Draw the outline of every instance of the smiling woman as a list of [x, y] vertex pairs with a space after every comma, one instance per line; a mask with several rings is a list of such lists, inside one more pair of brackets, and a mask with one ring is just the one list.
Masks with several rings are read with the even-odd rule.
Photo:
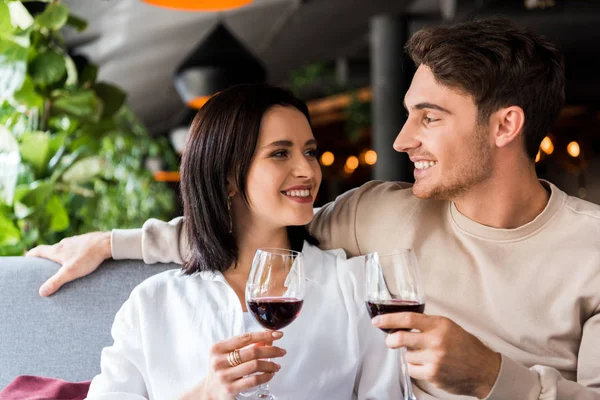
[[[181, 166], [182, 181], [181, 186], [185, 215], [190, 219], [186, 225], [188, 238], [203, 238], [192, 241], [186, 267], [188, 273], [207, 269], [225, 271], [233, 263], [237, 247], [233, 237], [241, 235], [249, 226], [258, 222], [265, 227], [277, 227], [288, 230], [292, 250], [300, 251], [304, 240], [316, 243], [303, 226], [312, 220], [313, 213], [312, 206], [321, 182], [321, 172], [316, 156], [316, 141], [313, 136], [306, 105], [285, 90], [257, 84], [239, 86], [211, 99], [197, 115], [192, 123]], [[273, 247], [286, 247], [285, 243], [278, 243]]]

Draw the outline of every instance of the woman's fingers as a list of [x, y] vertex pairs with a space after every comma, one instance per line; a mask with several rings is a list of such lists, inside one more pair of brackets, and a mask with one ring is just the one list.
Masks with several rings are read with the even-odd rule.
[[224, 380], [231, 382], [250, 375], [257, 373], [275, 373], [279, 371], [281, 367], [277, 364], [271, 361], [261, 360], [252, 360], [239, 365], [235, 367], [224, 369], [221, 373]]
[[234, 393], [239, 393], [251, 389], [268, 382], [274, 377], [273, 371], [264, 373], [253, 375], [242, 378], [235, 381], [230, 384], [232, 388]]
[[267, 342], [279, 339], [283, 336], [283, 333], [279, 331], [261, 331], [257, 332], [248, 332], [226, 340], [220, 341], [214, 344], [211, 349], [213, 355], [224, 354], [228, 353], [234, 350], [243, 348], [250, 345], [260, 343]]
[[[283, 356], [287, 353], [284, 349], [274, 346], [251, 345], [251, 346], [238, 350], [240, 358], [242, 364], [254, 360], [284, 357]], [[229, 362], [228, 354], [221, 354], [213, 356], [213, 368], [216, 370], [233, 367]]]

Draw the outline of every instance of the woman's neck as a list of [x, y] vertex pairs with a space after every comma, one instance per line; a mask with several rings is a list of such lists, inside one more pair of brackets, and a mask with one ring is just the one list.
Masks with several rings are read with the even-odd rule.
[[240, 223], [233, 227], [238, 249], [238, 256], [235, 264], [226, 271], [223, 274], [228, 283], [239, 297], [243, 310], [246, 311], [245, 298], [245, 287], [256, 250], [260, 248], [278, 248], [289, 249], [290, 244], [286, 227], [281, 227], [269, 229], [262, 224]]

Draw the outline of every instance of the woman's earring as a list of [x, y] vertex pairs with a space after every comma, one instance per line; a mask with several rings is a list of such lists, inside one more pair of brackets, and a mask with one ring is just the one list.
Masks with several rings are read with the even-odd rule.
[[233, 229], [233, 226], [231, 212], [231, 197], [228, 197], [227, 204], [229, 220], [229, 233], [232, 233]]

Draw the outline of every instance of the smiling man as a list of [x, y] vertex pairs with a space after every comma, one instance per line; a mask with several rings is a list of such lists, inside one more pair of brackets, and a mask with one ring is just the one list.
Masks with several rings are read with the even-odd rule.
[[[415, 166], [415, 185], [387, 182], [370, 182], [339, 197], [321, 209], [309, 227], [324, 248], [344, 248], [350, 256], [375, 251], [386, 253], [398, 248], [413, 248], [419, 260], [426, 297], [426, 314], [400, 313], [377, 317], [373, 322], [378, 327], [414, 329], [387, 335], [388, 347], [408, 347], [407, 357], [417, 399], [457, 399], [480, 398], [504, 400], [564, 399], [600, 399], [600, 207], [567, 195], [555, 186], [536, 177], [534, 158], [542, 139], [549, 131], [564, 103], [564, 69], [561, 55], [550, 42], [507, 20], [494, 18], [418, 31], [410, 40], [406, 49], [418, 67], [404, 101], [409, 116], [394, 144], [395, 150], [408, 153]], [[79, 250], [48, 284], [50, 294], [67, 281], [95, 269], [98, 263], [94, 255], [112, 253], [114, 258], [142, 258], [147, 262], [181, 261], [185, 242], [182, 218], [166, 223], [150, 219], [141, 230], [113, 230], [111, 248], [108, 233], [71, 238], [58, 247], [44, 247], [31, 254], [64, 260], [72, 249]]]

